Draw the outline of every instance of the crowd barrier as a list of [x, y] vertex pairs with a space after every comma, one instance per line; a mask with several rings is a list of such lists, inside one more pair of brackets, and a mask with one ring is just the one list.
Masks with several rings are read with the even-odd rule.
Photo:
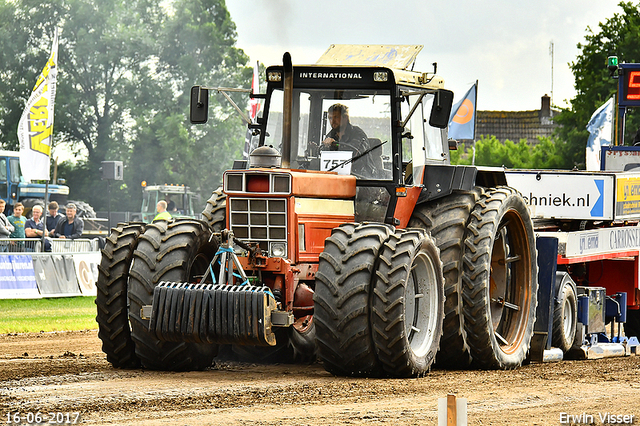
[[97, 240], [79, 239], [74, 240], [56, 239], [51, 240], [51, 252], [42, 252], [41, 240], [29, 239], [0, 239], [0, 299], [36, 298], [53, 297], [88, 296], [96, 296], [96, 282], [98, 275], [98, 267], [101, 257]]

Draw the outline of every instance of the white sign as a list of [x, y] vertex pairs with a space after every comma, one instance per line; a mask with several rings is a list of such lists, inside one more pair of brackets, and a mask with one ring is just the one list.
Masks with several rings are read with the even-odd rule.
[[565, 255], [570, 257], [596, 255], [600, 254], [622, 252], [640, 250], [640, 227], [617, 227], [615, 228], [602, 228], [591, 230], [574, 232], [568, 233], [566, 244]]
[[350, 151], [321, 151], [321, 162], [320, 171], [334, 171], [341, 175], [349, 175], [351, 172], [351, 160], [353, 153]]
[[593, 220], [613, 220], [614, 190], [614, 175], [599, 173], [572, 173], [537, 171], [532, 172], [514, 171], [507, 171], [506, 176], [508, 185], [520, 191], [529, 206], [533, 217], [540, 218], [574, 219]]

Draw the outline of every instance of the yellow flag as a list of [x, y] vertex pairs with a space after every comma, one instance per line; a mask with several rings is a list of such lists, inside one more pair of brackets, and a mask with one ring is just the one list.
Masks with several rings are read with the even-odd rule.
[[20, 144], [20, 162], [22, 173], [26, 180], [49, 180], [50, 172], [50, 158], [53, 134], [54, 106], [56, 89], [58, 54], [58, 34], [56, 29], [53, 41], [51, 54], [38, 79], [21, 117], [18, 127], [18, 137]]

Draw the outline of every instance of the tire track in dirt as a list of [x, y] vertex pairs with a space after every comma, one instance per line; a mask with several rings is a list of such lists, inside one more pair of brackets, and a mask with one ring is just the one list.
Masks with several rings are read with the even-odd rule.
[[82, 423], [132, 425], [179, 424], [306, 425], [399, 424], [416, 425], [433, 424], [437, 417], [437, 399], [451, 393], [468, 399], [469, 425], [558, 424], [560, 412], [597, 414], [603, 412], [640, 415], [640, 357], [619, 358], [591, 361], [567, 361], [550, 364], [534, 364], [511, 371], [451, 371], [437, 370], [420, 379], [368, 379], [335, 377], [326, 372], [321, 365], [258, 365], [245, 363], [219, 362], [206, 371], [180, 373], [113, 369], [100, 350], [100, 342], [95, 331], [88, 332], [0, 336], [0, 417], [14, 411], [81, 412]]

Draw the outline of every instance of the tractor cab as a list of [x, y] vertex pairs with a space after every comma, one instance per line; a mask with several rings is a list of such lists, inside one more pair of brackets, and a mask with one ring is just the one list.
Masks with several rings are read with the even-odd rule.
[[[409, 70], [422, 46], [352, 46], [332, 45], [315, 65], [293, 67], [287, 64], [266, 68], [267, 94], [252, 96], [264, 99], [263, 116], [249, 126], [253, 131], [253, 145], [258, 147], [245, 167], [279, 167], [293, 170], [336, 173], [356, 177], [355, 218], [357, 222], [372, 221], [405, 226], [410, 212], [399, 218], [397, 197], [406, 197], [408, 188], [422, 188], [425, 165], [449, 165], [449, 150], [446, 132], [453, 96], [452, 92], [444, 89], [444, 80], [433, 73], [422, 73]], [[272, 162], [275, 153], [280, 156], [280, 161]], [[199, 90], [191, 93], [201, 97]], [[192, 99], [192, 106], [198, 103]]]
[[193, 200], [198, 196], [190, 188], [183, 185], [166, 184], [158, 185], [147, 185], [146, 181], [142, 181], [143, 197], [140, 218], [135, 218], [146, 223], [150, 223], [157, 214], [156, 207], [158, 202], [162, 200], [167, 201], [167, 211], [174, 217], [195, 217], [193, 205]]

